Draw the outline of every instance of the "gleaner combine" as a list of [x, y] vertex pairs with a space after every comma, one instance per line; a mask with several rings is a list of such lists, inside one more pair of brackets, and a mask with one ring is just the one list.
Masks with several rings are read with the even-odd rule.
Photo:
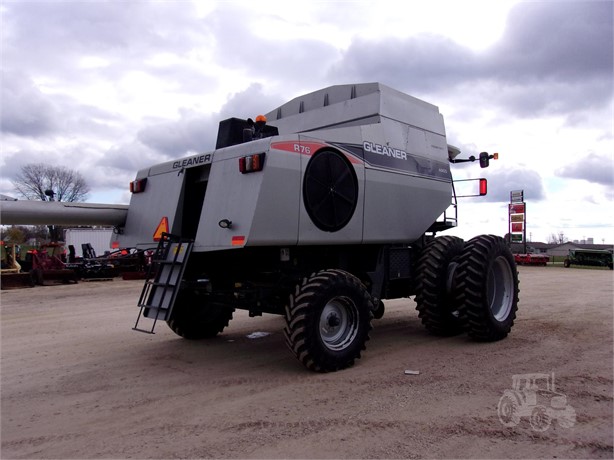
[[[246, 310], [253, 316], [269, 313], [286, 317], [284, 332], [289, 348], [307, 368], [316, 371], [335, 371], [352, 365], [366, 347], [373, 318], [382, 318], [385, 299], [415, 296], [420, 319], [429, 332], [443, 336], [465, 332], [478, 341], [493, 341], [505, 338], [513, 326], [518, 304], [518, 281], [515, 260], [502, 238], [484, 234], [465, 242], [456, 236], [435, 236], [457, 225], [457, 201], [449, 164], [477, 159], [457, 160], [460, 150], [447, 144], [443, 118], [437, 107], [377, 83], [333, 86], [294, 99], [254, 121], [233, 118], [220, 122], [216, 150], [142, 169], [130, 185], [132, 195], [129, 207], [85, 204], [2, 202], [3, 223], [110, 224], [116, 227], [114, 239], [119, 248], [155, 249], [153, 269], [138, 302], [140, 310], [134, 329], [153, 333], [156, 323], [163, 320], [178, 335], [190, 340], [216, 336], [228, 325], [236, 308]], [[483, 152], [477, 157], [483, 168], [496, 156]], [[25, 206], [39, 207], [34, 213]]]

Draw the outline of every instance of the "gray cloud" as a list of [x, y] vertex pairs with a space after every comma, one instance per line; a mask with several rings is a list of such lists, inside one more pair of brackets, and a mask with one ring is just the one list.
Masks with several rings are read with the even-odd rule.
[[245, 90], [238, 92], [230, 96], [226, 103], [222, 107], [219, 114], [219, 120], [231, 117], [247, 118], [249, 117], [254, 118], [259, 114], [267, 113], [281, 105], [285, 102], [279, 95], [272, 95], [264, 93], [264, 84], [253, 84]]
[[229, 96], [228, 100], [222, 107], [219, 113], [204, 116], [193, 112], [183, 111], [180, 119], [147, 126], [138, 132], [137, 139], [145, 146], [170, 157], [184, 156], [191, 151], [203, 152], [215, 149], [219, 122], [230, 117], [247, 118], [254, 118], [259, 114], [266, 113], [281, 104], [277, 96], [269, 96], [263, 93], [263, 88], [261, 84], [252, 84], [247, 89]]
[[514, 190], [524, 190], [524, 197], [525, 201], [540, 201], [546, 198], [546, 194], [542, 179], [539, 173], [533, 170], [522, 168], [508, 168], [510, 169], [483, 170], [481, 175], [488, 180], [488, 193], [484, 200], [490, 202], [510, 202], [510, 192]]
[[171, 121], [149, 126], [138, 132], [137, 139], [146, 146], [151, 148], [170, 157], [176, 157], [185, 155], [190, 151], [201, 151], [206, 144], [211, 145], [212, 138], [215, 139], [215, 135], [211, 134], [213, 122], [210, 117], [194, 115], [187, 115], [179, 120]]
[[215, 38], [215, 62], [229, 68], [247, 70], [254, 81], [267, 85], [281, 87], [287, 92], [301, 91], [305, 86], [311, 87], [314, 81], [321, 82], [326, 80], [329, 67], [340, 58], [340, 54], [335, 45], [328, 42], [325, 37], [315, 37], [311, 39], [287, 39], [274, 33], [260, 33], [258, 20], [253, 17], [253, 12], [242, 8], [240, 3], [232, 2], [219, 2], [216, 9], [202, 21], [209, 33]]
[[608, 155], [600, 155], [593, 153], [589, 153], [588, 155], [580, 157], [577, 162], [567, 165], [556, 170], [556, 175], [564, 178], [579, 179], [607, 186], [614, 186], [614, 158], [612, 154]]
[[513, 82], [523, 81], [527, 83], [546, 79], [556, 81], [579, 81], [596, 76], [610, 77], [612, 73], [613, 26], [612, 21], [614, 3], [610, 1], [581, 1], [547, 2], [524, 2], [517, 5], [510, 11], [505, 32], [500, 42], [486, 54], [488, 71], [498, 78]]
[[165, 154], [144, 144], [137, 140], [124, 143], [119, 143], [106, 151], [96, 162], [93, 166], [96, 167], [109, 168], [129, 172], [133, 174], [140, 169], [159, 163], [170, 160], [172, 157]]
[[2, 103], [2, 108], [0, 112], [0, 128], [3, 133], [10, 133], [20, 136], [39, 137], [53, 132], [58, 126], [59, 111], [49, 98], [40, 91], [29, 78], [21, 73], [2, 70], [1, 76], [2, 83], [0, 96]]
[[402, 40], [371, 42], [360, 40], [353, 42], [340, 61], [331, 68], [331, 77], [368, 81], [380, 81], [419, 97], [425, 94], [440, 94], [449, 96], [451, 91], [461, 89], [473, 93], [475, 102], [483, 106], [501, 107], [514, 114], [522, 116], [535, 116], [545, 114], [572, 114], [576, 111], [605, 106], [610, 103], [612, 95], [613, 51], [613, 35], [612, 20], [614, 3], [607, 1], [579, 2], [523, 2], [515, 6], [509, 16], [505, 32], [499, 42], [485, 52], [476, 53], [445, 38], [423, 35]]
[[361, 40], [354, 41], [341, 60], [332, 67], [330, 73], [332, 77], [351, 80], [378, 81], [402, 90], [406, 90], [412, 94], [420, 94], [441, 89], [469, 78], [475, 78], [478, 74], [475, 55], [469, 50], [444, 37], [429, 35], [421, 35], [403, 40], [397, 39], [376, 42]]
[[112, 1], [91, 2], [15, 2], [5, 6], [3, 24], [6, 28], [2, 37], [5, 62], [16, 64], [27, 63], [29, 68], [44, 70], [46, 74], [77, 79], [82, 78], [87, 71], [80, 71], [67, 76], [66, 69], [74, 69], [81, 57], [96, 57], [109, 59], [112, 64], [121, 63], [121, 69], [138, 68], [145, 59], [152, 54], [184, 48], [186, 44], [193, 43], [195, 37], [201, 36], [193, 5], [184, 1], [179, 5], [173, 2], [155, 2], [125, 1], [119, 5]]

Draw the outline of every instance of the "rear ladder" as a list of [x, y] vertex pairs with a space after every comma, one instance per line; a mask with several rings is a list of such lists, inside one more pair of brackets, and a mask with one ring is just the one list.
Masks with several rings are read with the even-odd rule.
[[[193, 246], [193, 240], [182, 240], [179, 236], [163, 233], [152, 260], [138, 303], [140, 310], [133, 330], [146, 333], [153, 334], [158, 320], [169, 321], [176, 297], [179, 290], [187, 262]], [[139, 323], [142, 317], [152, 319], [153, 323], [150, 329], [139, 328]]]

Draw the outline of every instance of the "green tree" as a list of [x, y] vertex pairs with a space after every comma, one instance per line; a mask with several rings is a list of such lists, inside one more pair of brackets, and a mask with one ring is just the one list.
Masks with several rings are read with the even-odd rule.
[[21, 227], [12, 226], [4, 232], [2, 240], [7, 243], [14, 244], [23, 244], [26, 240], [26, 236]]

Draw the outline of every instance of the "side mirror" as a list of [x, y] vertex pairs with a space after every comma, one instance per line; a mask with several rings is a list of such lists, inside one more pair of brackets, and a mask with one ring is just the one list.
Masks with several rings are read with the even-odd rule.
[[485, 168], [489, 166], [489, 160], [492, 159], [497, 160], [498, 158], [498, 153], [493, 153], [495, 154], [490, 155], [486, 152], [481, 152], [479, 156], [479, 160], [481, 168]]

